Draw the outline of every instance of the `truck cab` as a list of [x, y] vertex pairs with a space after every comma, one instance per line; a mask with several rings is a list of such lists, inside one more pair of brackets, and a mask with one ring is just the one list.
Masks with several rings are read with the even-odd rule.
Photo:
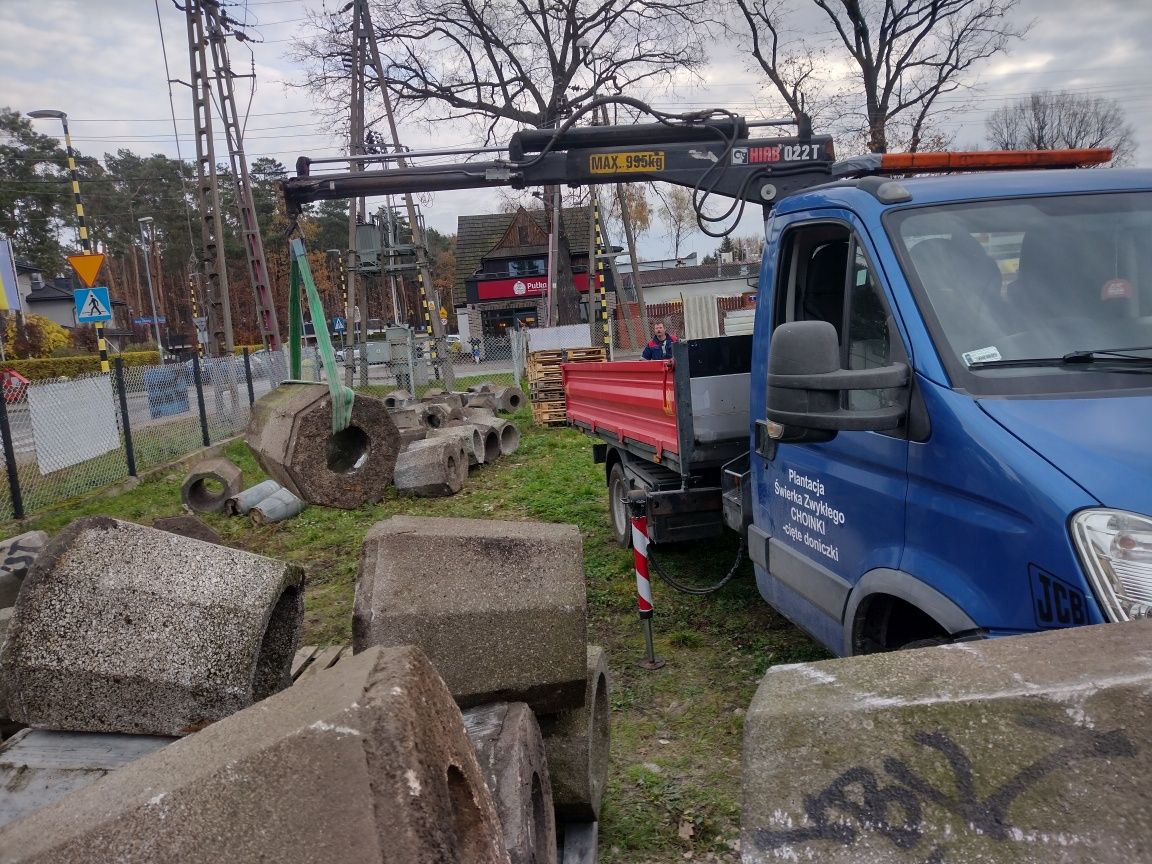
[[835, 653], [846, 655], [1145, 617], [1152, 613], [1152, 171], [1056, 170], [899, 179], [872, 177], [826, 184], [779, 201], [768, 221], [751, 362], [751, 517], [747, 538], [760, 592], [766, 600]]

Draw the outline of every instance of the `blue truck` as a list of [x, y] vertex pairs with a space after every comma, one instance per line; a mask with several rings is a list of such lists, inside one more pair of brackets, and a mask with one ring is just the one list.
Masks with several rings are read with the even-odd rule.
[[678, 342], [669, 361], [564, 365], [568, 421], [594, 437], [593, 457], [604, 466], [613, 529], [622, 546], [631, 542], [630, 507], [643, 514], [652, 544], [689, 540], [733, 529], [743, 534], [763, 598], [832, 651], [847, 655], [1144, 617], [1152, 613], [1152, 171], [1075, 169], [1109, 159], [1107, 151], [941, 154], [873, 154], [837, 162], [832, 141], [799, 115], [792, 138], [753, 137], [753, 127], [794, 121], [749, 122], [728, 112], [653, 113], [659, 123], [580, 127], [578, 119], [620, 96], [581, 107], [558, 128], [514, 134], [503, 158], [450, 165], [419, 161], [444, 152], [412, 153], [409, 167], [312, 176], [307, 158], [283, 187], [290, 212], [320, 199], [461, 189], [660, 180], [689, 187], [702, 220], [711, 195], [764, 206], [766, 234], [754, 334]]

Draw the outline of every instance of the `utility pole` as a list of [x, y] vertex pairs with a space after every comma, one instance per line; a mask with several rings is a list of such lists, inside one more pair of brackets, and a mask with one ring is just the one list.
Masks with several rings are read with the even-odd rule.
[[[434, 288], [422, 228], [412, 195], [404, 193], [405, 205], [410, 225], [426, 316], [433, 341], [432, 358], [434, 364], [443, 356], [442, 371], [444, 389], [451, 391], [454, 386], [454, 371], [439, 313], [440, 300]], [[370, 51], [370, 60], [376, 72], [376, 82], [384, 107], [394, 152], [403, 153], [390, 97], [385, 80], [385, 68], [382, 62], [367, 0], [353, 0], [357, 11], [354, 15], [354, 46], [365, 40]], [[354, 80], [363, 75], [363, 65], [357, 64], [354, 68]], [[400, 158], [396, 162], [401, 169], [408, 166], [407, 160]], [[361, 90], [361, 112], [363, 107], [363, 90]]]
[[[361, 323], [366, 327], [366, 315], [361, 315], [362, 323], [356, 320], [358, 305], [356, 293], [358, 269], [357, 249], [357, 226], [365, 213], [364, 198], [352, 198], [349, 202], [347, 263], [345, 269], [347, 290], [346, 327], [345, 333], [346, 345], [350, 341], [353, 350], [346, 352], [346, 386], [352, 386], [355, 366], [355, 346], [360, 340], [363, 357], [361, 385], [367, 385], [367, 366], [366, 347], [357, 332]], [[364, 155], [364, 81], [363, 72], [366, 58], [364, 41], [361, 37], [364, 9], [358, 1], [353, 4], [353, 28], [350, 135], [349, 157]], [[350, 171], [361, 171], [364, 165], [353, 158], [350, 162]]]
[[214, 145], [211, 77], [209, 73], [203, 0], [186, 0], [185, 10], [187, 27], [196, 147], [197, 187], [200, 209], [202, 244], [202, 264], [207, 282], [206, 303], [210, 335], [209, 354], [213, 356], [231, 356], [234, 348], [229, 289], [224, 248], [224, 237]]

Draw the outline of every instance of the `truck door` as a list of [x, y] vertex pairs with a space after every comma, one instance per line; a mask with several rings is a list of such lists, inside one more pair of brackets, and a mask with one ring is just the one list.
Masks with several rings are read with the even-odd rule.
[[[908, 443], [903, 433], [851, 432], [839, 432], [833, 440], [822, 443], [771, 443], [761, 434], [753, 460], [757, 493], [750, 545], [756, 558], [766, 558], [767, 573], [757, 567], [761, 593], [774, 606], [837, 653], [849, 653], [843, 642], [842, 618], [850, 590], [863, 574], [876, 567], [898, 567], [904, 539]], [[821, 320], [831, 323], [838, 333], [842, 368], [859, 369], [885, 366], [907, 358], [872, 256], [862, 236], [843, 221], [797, 223], [783, 229], [774, 268], [767, 269], [774, 287], [771, 298], [771, 328], [790, 321]], [[873, 408], [882, 406], [892, 394], [882, 389], [846, 393], [847, 408]], [[753, 396], [754, 417], [765, 418], [764, 392]], [[769, 342], [760, 338], [756, 353], [761, 363], [768, 356]]]

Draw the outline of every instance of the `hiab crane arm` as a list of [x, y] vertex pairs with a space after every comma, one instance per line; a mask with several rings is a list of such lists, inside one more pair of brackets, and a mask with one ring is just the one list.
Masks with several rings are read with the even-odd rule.
[[501, 158], [452, 164], [415, 164], [405, 167], [322, 174], [313, 174], [314, 166], [347, 159], [314, 160], [302, 156], [297, 162], [297, 176], [283, 183], [289, 213], [299, 213], [303, 205], [318, 200], [508, 186], [514, 188], [555, 185], [575, 186], [604, 183], [663, 181], [695, 189], [698, 208], [710, 194], [768, 206], [786, 194], [831, 180], [835, 152], [830, 136], [814, 136], [803, 118], [796, 137], [751, 138], [751, 126], [780, 126], [794, 121], [749, 121], [729, 113], [717, 118], [711, 112], [686, 115], [664, 115], [661, 123], [573, 127], [571, 120], [558, 130], [526, 130], [513, 135], [508, 147], [412, 152], [354, 159], [359, 163], [407, 160], [418, 162], [422, 157], [502, 152]]

